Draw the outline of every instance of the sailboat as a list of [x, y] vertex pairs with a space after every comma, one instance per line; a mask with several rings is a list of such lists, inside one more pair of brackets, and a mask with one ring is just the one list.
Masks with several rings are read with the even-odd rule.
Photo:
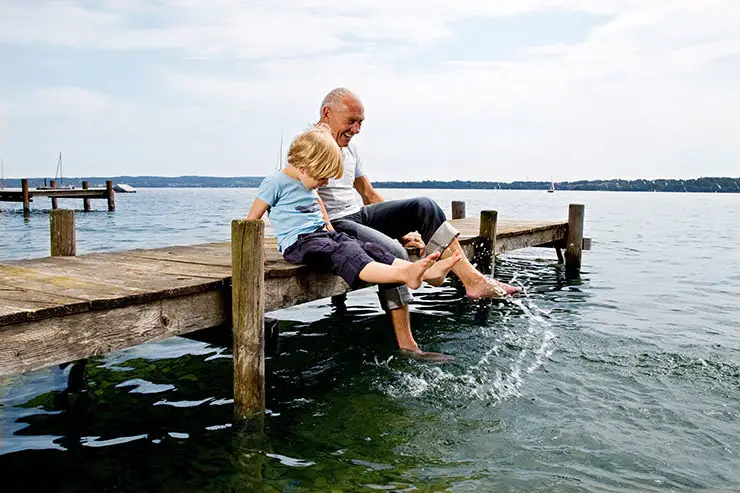
[[548, 188], [548, 193], [554, 193], [555, 189], [555, 183], [556, 182], [552, 181], [549, 190]]
[[63, 181], [62, 162], [62, 153], [60, 152], [59, 154], [56, 173], [55, 176], [55, 181], [58, 177], [59, 183], [56, 188], [64, 188], [71, 189], [75, 188], [72, 184], [64, 185]]
[[[72, 184], [64, 185], [63, 180], [62, 157], [62, 154], [60, 151], [58, 158], [57, 166], [54, 179], [55, 181], [58, 180], [58, 183], [55, 183], [55, 188], [60, 189], [58, 188], [67, 189], [73, 189], [75, 188]], [[38, 189], [49, 189], [53, 187], [46, 187], [46, 180], [44, 180], [45, 185], [42, 187], [38, 187]]]

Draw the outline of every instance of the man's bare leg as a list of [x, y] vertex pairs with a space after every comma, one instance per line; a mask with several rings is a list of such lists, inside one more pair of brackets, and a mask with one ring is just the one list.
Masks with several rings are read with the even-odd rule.
[[[508, 295], [521, 291], [521, 288], [515, 287], [489, 278], [481, 273], [472, 265], [463, 252], [463, 258], [451, 269], [462, 282], [465, 287], [466, 295], [473, 298], [502, 298]], [[452, 255], [456, 252], [462, 252], [462, 249], [457, 239], [453, 239], [443, 254], [443, 258]]]
[[388, 311], [399, 348], [411, 351], [417, 352], [421, 351], [412, 334], [410, 324], [410, 317], [408, 305], [404, 305], [403, 307]]
[[455, 360], [453, 356], [434, 352], [427, 352], [421, 351], [412, 334], [410, 324], [410, 318], [408, 305], [404, 305], [403, 307], [388, 311], [391, 320], [398, 345], [400, 350], [403, 355], [411, 358], [442, 362]]

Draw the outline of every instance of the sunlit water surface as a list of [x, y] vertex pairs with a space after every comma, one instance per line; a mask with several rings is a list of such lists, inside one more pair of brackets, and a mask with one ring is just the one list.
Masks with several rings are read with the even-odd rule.
[[[382, 190], [386, 198], [431, 195], [449, 213], [451, 200], [466, 200], [468, 216], [485, 209], [498, 209], [500, 219], [565, 220], [569, 202], [586, 204], [586, 236], [593, 238], [593, 250], [585, 253], [581, 278], [567, 278], [551, 249], [530, 249], [499, 256], [495, 276], [525, 289], [519, 298], [498, 302], [466, 300], [455, 284], [415, 291], [411, 321], [422, 348], [456, 355], [455, 363], [438, 365], [399, 358], [388, 322], [378, 306], [374, 287], [350, 294], [346, 313], [332, 308], [329, 299], [269, 314], [281, 321], [277, 350], [267, 360], [267, 411], [262, 429], [251, 429], [232, 423], [232, 364], [228, 333], [209, 333], [207, 343], [177, 337], [70, 364], [0, 379], [0, 491], [264, 491], [268, 492], [381, 491], [731, 491], [740, 488], [740, 253], [740, 195], [452, 190]], [[102, 201], [93, 203], [96, 212], [77, 214], [78, 254], [228, 240], [231, 220], [246, 214], [255, 189], [143, 189], [134, 195], [117, 195], [117, 212], [108, 214]], [[27, 223], [16, 204], [0, 203], [0, 260], [48, 256], [48, 212], [36, 209]], [[80, 201], [61, 201], [60, 206], [81, 209]]]

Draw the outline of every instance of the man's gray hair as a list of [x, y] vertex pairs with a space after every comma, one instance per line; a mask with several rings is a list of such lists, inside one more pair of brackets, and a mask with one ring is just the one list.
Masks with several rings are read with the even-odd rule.
[[349, 89], [343, 87], [339, 87], [330, 91], [324, 98], [321, 104], [320, 113], [326, 105], [333, 110], [338, 111], [343, 111], [347, 108], [344, 100], [348, 95], [358, 100], [360, 99]]

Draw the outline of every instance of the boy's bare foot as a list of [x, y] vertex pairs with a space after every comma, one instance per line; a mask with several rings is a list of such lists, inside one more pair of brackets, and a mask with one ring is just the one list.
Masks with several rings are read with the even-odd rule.
[[430, 284], [437, 287], [442, 285], [446, 276], [453, 267], [462, 259], [463, 255], [462, 251], [457, 251], [452, 255], [437, 262], [425, 272], [424, 280]]
[[401, 272], [401, 277], [404, 283], [411, 289], [418, 289], [421, 285], [424, 274], [432, 265], [436, 259], [441, 255], [438, 251], [417, 261], [403, 266]]
[[450, 355], [434, 352], [425, 352], [420, 350], [414, 351], [407, 349], [400, 349], [400, 354], [403, 356], [408, 358], [441, 363], [454, 361], [455, 357]]

